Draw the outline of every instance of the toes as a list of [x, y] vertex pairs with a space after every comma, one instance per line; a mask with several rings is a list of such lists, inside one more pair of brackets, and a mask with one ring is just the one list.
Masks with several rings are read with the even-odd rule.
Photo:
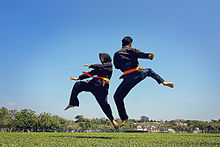
[[69, 105], [63, 110], [66, 110], [75, 106], [72, 105]]
[[123, 120], [120, 126], [120, 127], [124, 126], [124, 125], [128, 119], [124, 120]]

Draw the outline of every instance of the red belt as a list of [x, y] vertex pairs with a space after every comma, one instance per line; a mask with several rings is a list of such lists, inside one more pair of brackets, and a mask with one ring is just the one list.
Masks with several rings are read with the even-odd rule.
[[124, 74], [125, 75], [132, 72], [137, 71], [139, 69], [143, 69], [143, 67], [137, 67], [123, 72]]
[[103, 87], [105, 85], [105, 81], [108, 81], [106, 82], [110, 83], [110, 80], [108, 78], [102, 77], [97, 76], [95, 77], [84, 71], [82, 73], [90, 77], [95, 78], [99, 78], [103, 80], [104, 82], [103, 83]]

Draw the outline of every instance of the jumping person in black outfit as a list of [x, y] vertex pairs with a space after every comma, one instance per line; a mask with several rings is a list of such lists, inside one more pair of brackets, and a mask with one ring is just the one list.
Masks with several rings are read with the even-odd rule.
[[151, 61], [154, 57], [154, 53], [146, 53], [142, 52], [139, 50], [131, 47], [133, 39], [131, 37], [127, 36], [123, 38], [122, 43], [122, 49], [118, 50], [114, 55], [114, 65], [116, 69], [120, 69], [124, 74], [119, 79], [123, 78], [122, 82], [117, 89], [114, 95], [114, 99], [118, 110], [119, 115], [122, 121], [122, 123], [120, 127], [124, 125], [128, 119], [128, 115], [127, 115], [124, 103], [124, 99], [131, 89], [137, 84], [147, 77], [151, 77], [156, 80], [158, 84], [162, 83], [164, 86], [168, 86], [172, 88], [174, 87], [174, 84], [169, 82], [164, 81], [159, 75], [155, 73], [152, 69], [148, 68], [143, 69], [142, 67], [138, 67], [139, 63], [138, 62], [138, 58], [150, 59]]
[[[76, 82], [73, 87], [71, 95], [69, 105], [64, 109], [66, 110], [72, 107], [78, 107], [79, 105], [78, 94], [84, 91], [89, 92], [91, 92], [95, 97], [97, 101], [101, 107], [103, 111], [112, 123], [117, 131], [118, 125], [114, 119], [113, 117], [111, 108], [107, 101], [107, 97], [108, 93], [110, 79], [112, 75], [112, 61], [110, 56], [106, 53], [100, 53], [99, 56], [100, 60], [102, 64], [85, 65], [83, 65], [88, 67], [94, 69], [87, 73], [86, 72], [77, 78], [71, 77], [71, 80], [82, 80], [88, 78], [93, 77], [93, 79], [89, 81], [84, 81]], [[95, 78], [94, 75], [98, 75]]]

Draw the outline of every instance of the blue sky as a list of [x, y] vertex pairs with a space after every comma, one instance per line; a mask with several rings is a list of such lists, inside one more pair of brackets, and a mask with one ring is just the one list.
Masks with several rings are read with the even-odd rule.
[[[98, 53], [102, 52], [106, 52], [113, 56], [114, 52], [121, 48], [121, 39], [125, 36], [129, 35], [134, 39], [133, 46], [145, 52], [155, 52], [155, 57], [153, 61], [140, 59], [140, 64], [145, 67], [150, 67], [167, 81], [171, 81], [175, 84], [175, 88], [171, 89], [157, 84], [153, 79], [147, 78], [134, 88], [125, 99], [128, 114], [130, 118], [140, 118], [140, 116], [145, 115], [151, 119], [164, 120], [177, 119], [175, 118], [188, 119], [207, 120], [220, 118], [220, 88], [219, 84], [220, 80], [220, 70], [219, 66], [220, 60], [220, 0], [196, 0], [192, 1], [188, 0], [182, 1], [166, 0], [168, 1], [159, 0], [155, 1], [147, 0], [114, 0], [110, 1], [96, 0], [91, 1], [87, 0], [77, 1], [76, 0], [66, 1], [51, 0], [45, 1], [41, 0], [35, 1], [24, 0], [18, 1], [13, 0], [0, 2], [0, 105], [10, 109], [22, 109], [26, 108], [34, 110], [38, 113], [47, 112], [58, 115], [67, 119], [73, 119], [76, 115], [81, 114], [88, 118], [97, 118], [106, 117], [100, 108], [94, 97], [89, 93], [81, 93], [79, 96], [81, 106], [67, 111], [63, 111], [69, 101], [69, 97], [72, 87], [75, 82], [68, 80], [71, 75], [77, 77], [82, 71], [87, 69], [82, 66], [85, 64], [99, 63]], [[113, 95], [117, 87], [122, 82], [118, 78], [122, 73], [114, 68], [109, 91], [108, 100], [112, 108], [114, 117], [118, 117], [117, 110], [113, 99]]]

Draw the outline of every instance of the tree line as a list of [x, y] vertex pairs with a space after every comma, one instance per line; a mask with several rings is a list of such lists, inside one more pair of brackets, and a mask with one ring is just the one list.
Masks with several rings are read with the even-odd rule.
[[[76, 131], [80, 132], [89, 131], [115, 131], [111, 123], [108, 119], [104, 118], [98, 118], [88, 119], [81, 115], [77, 115], [74, 120], [67, 120], [63, 118], [56, 115], [52, 115], [49, 113], [44, 112], [38, 115], [37, 116], [36, 112], [30, 109], [23, 109], [19, 111], [17, 110], [9, 110], [5, 107], [1, 107], [0, 112], [0, 132], [25, 132], [29, 131], [34, 132], [57, 132]], [[206, 132], [209, 133], [220, 133], [220, 120], [211, 120], [211, 122], [200, 121], [196, 120], [183, 120], [179, 119], [168, 121], [163, 121], [151, 120], [146, 116], [141, 116], [140, 119], [129, 119], [125, 126], [124, 126], [119, 130], [137, 130], [137, 127], [140, 126], [148, 129], [153, 126], [161, 130], [165, 130], [172, 129], [178, 132], [192, 132], [196, 129], [202, 130], [200, 131], [204, 133]], [[120, 124], [121, 120], [116, 118], [116, 121]]]
[[70, 129], [71, 129], [72, 123], [73, 122], [64, 119], [56, 115], [52, 115], [49, 113], [42, 113], [39, 115], [36, 114], [36, 112], [30, 109], [22, 109], [21, 111], [15, 110], [8, 110], [7, 108], [3, 107], [0, 110], [0, 127], [1, 131], [6, 132], [19, 132], [32, 131], [36, 132], [41, 131], [43, 132], [48, 131], [64, 131]]

